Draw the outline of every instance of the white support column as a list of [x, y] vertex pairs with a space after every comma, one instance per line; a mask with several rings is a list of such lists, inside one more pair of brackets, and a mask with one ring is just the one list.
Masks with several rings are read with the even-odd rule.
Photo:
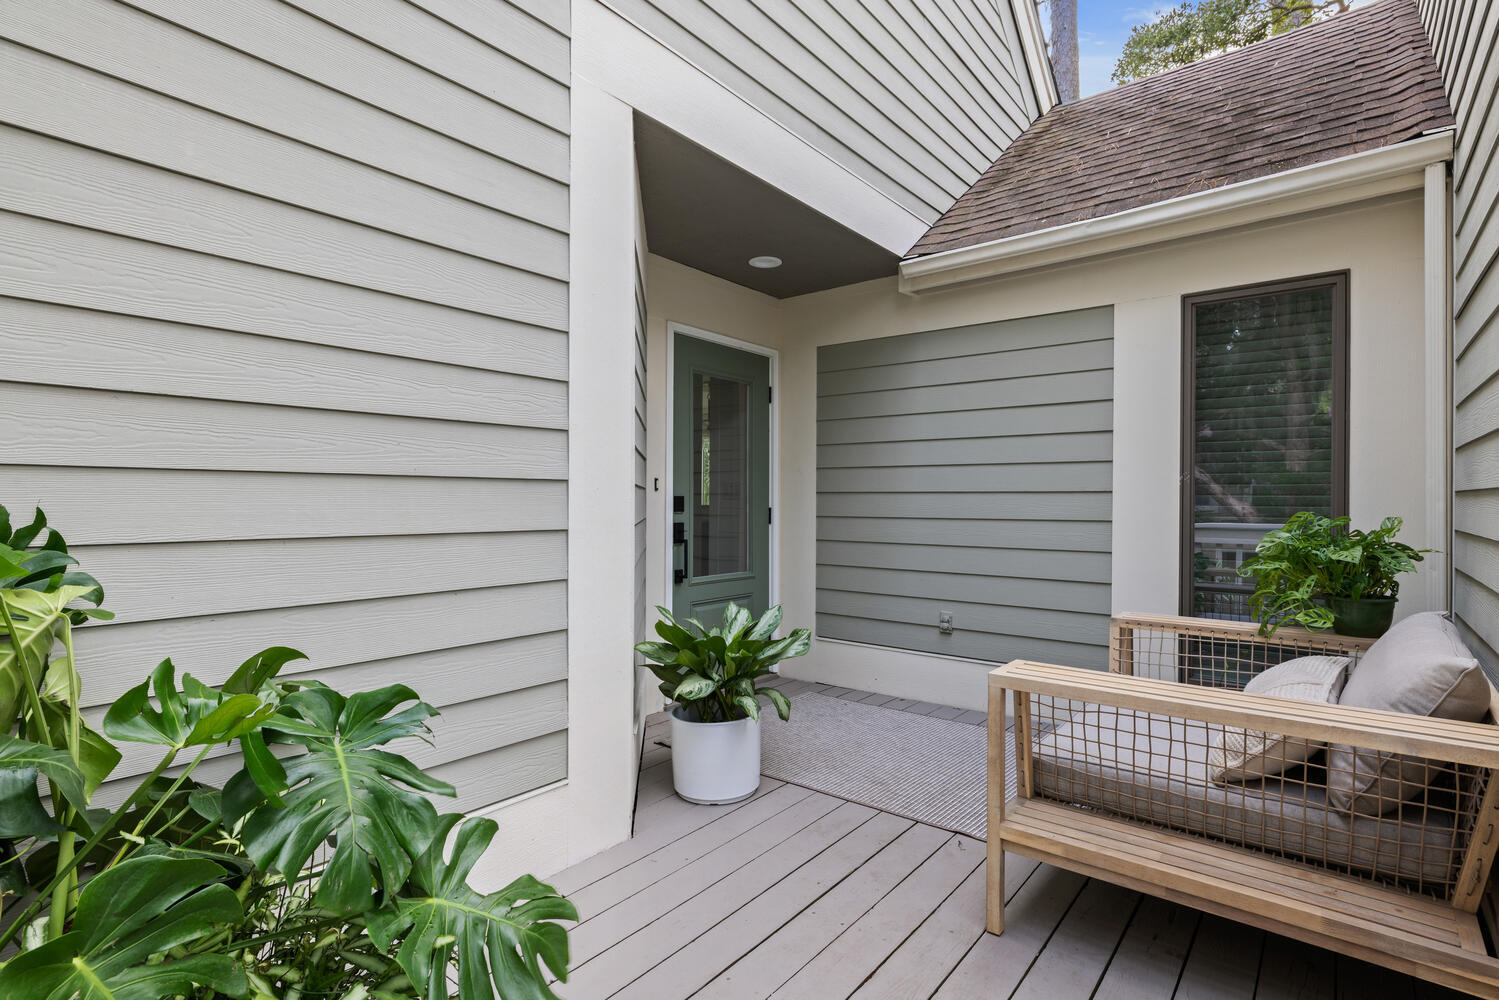
[[634, 715], [634, 385], [635, 245], [637, 218], [632, 109], [580, 77], [574, 77], [572, 92], [572, 161], [570, 263], [568, 599], [569, 629], [569, 857], [575, 861], [628, 838], [637, 771]]
[[1427, 165], [1424, 178], [1424, 333], [1426, 368], [1426, 436], [1427, 544], [1442, 551], [1426, 556], [1431, 568], [1426, 574], [1429, 608], [1450, 609], [1451, 591], [1451, 430], [1452, 416], [1451, 257], [1451, 198], [1448, 183], [1448, 163], [1444, 161]]

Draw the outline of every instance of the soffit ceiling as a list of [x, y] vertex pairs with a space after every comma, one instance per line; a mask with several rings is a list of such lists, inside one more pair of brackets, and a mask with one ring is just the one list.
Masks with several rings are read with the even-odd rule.
[[[650, 118], [635, 115], [636, 151], [649, 252], [780, 299], [895, 274], [900, 258]], [[749, 258], [769, 254], [784, 260], [779, 268], [761, 269], [748, 265]]]

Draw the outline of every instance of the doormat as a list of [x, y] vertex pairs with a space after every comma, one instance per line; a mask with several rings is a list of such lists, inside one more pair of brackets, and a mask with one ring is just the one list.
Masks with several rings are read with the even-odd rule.
[[[762, 714], [762, 774], [980, 840], [986, 837], [987, 727], [925, 716], [807, 692], [792, 697], [791, 721], [782, 723], [771, 711]], [[1016, 795], [1014, 730], [1006, 730], [1010, 745], [1006, 756], [1007, 798]]]

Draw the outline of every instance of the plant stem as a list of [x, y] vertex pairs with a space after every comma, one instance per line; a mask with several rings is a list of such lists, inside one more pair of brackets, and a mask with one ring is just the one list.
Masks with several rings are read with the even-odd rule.
[[[59, 835], [57, 869], [59, 873], [65, 872], [53, 892], [49, 911], [48, 932], [49, 940], [60, 937], [64, 931], [68, 914], [76, 903], [77, 879], [73, 866], [76, 836], [72, 830], [65, 830]], [[59, 793], [55, 783], [48, 782], [55, 809], [60, 800]], [[74, 818], [74, 809], [68, 806], [61, 821], [65, 826]]]
[[158, 764], [134, 790], [66, 866], [59, 864], [58, 871], [51, 882], [45, 886], [23, 913], [0, 932], [0, 950], [4, 947], [36, 913], [57, 887], [107, 836], [135, 804], [137, 800], [145, 791], [175, 760], [177, 749], [172, 747]]
[[[206, 756], [214, 744], [206, 744], [167, 790], [159, 798], [130, 834], [131, 837], [139, 837], [146, 826], [177, 791]], [[106, 867], [112, 867], [119, 862], [130, 845], [128, 839], [119, 849]]]
[[36, 741], [52, 747], [50, 731], [43, 713], [36, 685], [42, 682], [42, 675], [45, 662], [37, 669], [36, 682], [33, 682], [29, 660], [24, 644], [21, 640], [4, 597], [0, 594], [0, 621], [4, 624], [11, 644], [16, 651], [17, 661], [21, 668], [23, 684], [29, 706], [32, 710], [41, 739]]

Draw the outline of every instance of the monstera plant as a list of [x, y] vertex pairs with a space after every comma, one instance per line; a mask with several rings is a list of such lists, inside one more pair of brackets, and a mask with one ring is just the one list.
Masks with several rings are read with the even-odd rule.
[[[561, 921], [577, 920], [576, 908], [548, 886], [526, 875], [497, 892], [482, 893], [468, 876], [498, 830], [494, 821], [439, 813], [431, 798], [456, 792], [389, 747], [400, 740], [428, 739], [434, 709], [403, 684], [346, 696], [319, 682], [280, 674], [303, 654], [280, 646], [255, 653], [216, 688], [182, 673], [168, 659], [109, 708], [98, 732], [82, 718], [82, 682], [74, 652], [73, 627], [90, 618], [106, 618], [103, 587], [83, 572], [42, 513], [17, 530], [0, 506], [0, 922], [0, 1000], [159, 1000], [170, 997], [270, 1000], [447, 1000], [455, 983], [463, 1000], [555, 1000], [548, 981], [567, 979], [568, 939]], [[116, 742], [156, 747], [156, 764], [143, 779], [109, 781], [121, 758]], [[197, 777], [209, 754], [239, 750], [243, 766], [221, 787]]]

